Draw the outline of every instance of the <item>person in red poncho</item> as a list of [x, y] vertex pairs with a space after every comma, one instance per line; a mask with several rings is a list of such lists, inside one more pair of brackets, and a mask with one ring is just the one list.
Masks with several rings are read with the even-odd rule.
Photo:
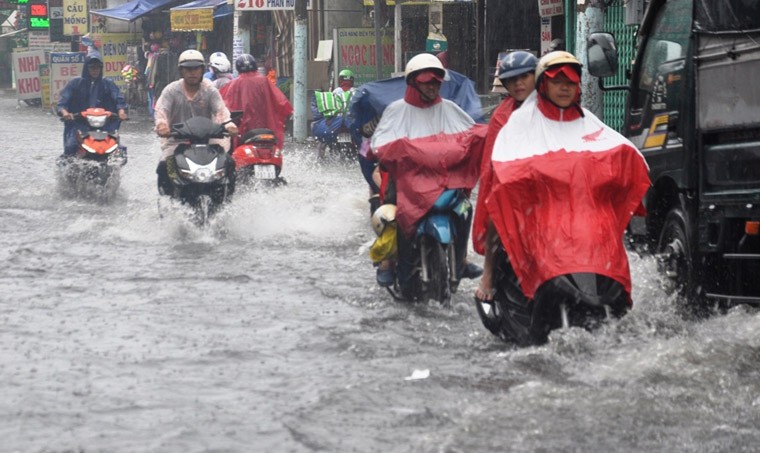
[[[453, 102], [440, 97], [440, 87], [447, 73], [439, 60], [431, 54], [423, 53], [411, 58], [406, 67], [406, 90], [404, 98], [389, 104], [372, 136], [371, 147], [381, 167], [388, 172], [381, 183], [382, 203], [397, 205], [399, 276], [408, 277], [411, 273], [413, 231], [415, 225], [433, 205], [445, 188], [471, 190], [477, 182], [485, 127], [474, 123], [473, 119]], [[460, 278], [478, 278], [483, 270], [474, 263], [468, 263], [466, 259], [472, 207], [470, 213], [457, 229], [459, 235], [454, 240]], [[391, 286], [395, 278], [393, 263], [384, 260], [378, 267], [377, 280], [380, 286]], [[405, 281], [398, 281], [403, 288]]]
[[496, 137], [492, 151], [493, 186], [485, 202], [488, 215], [496, 230], [525, 297], [531, 300], [544, 283], [563, 275], [578, 273], [602, 275], [618, 282], [630, 297], [631, 285], [630, 271], [622, 236], [632, 216], [646, 214], [641, 201], [651, 184], [645, 159], [633, 144], [580, 105], [581, 64], [570, 52], [556, 51], [541, 57], [536, 68], [536, 89], [514, 113]]
[[285, 120], [292, 114], [293, 109], [285, 95], [264, 76], [260, 75], [257, 70], [258, 66], [254, 57], [249, 54], [242, 54], [234, 63], [240, 76], [225, 85], [219, 90], [225, 103], [230, 111], [244, 111], [239, 127], [240, 134], [244, 136], [247, 131], [260, 128], [267, 128], [273, 131], [281, 147], [284, 139]]
[[483, 274], [480, 284], [475, 293], [475, 297], [480, 300], [491, 300], [493, 296], [492, 275], [493, 255], [497, 237], [495, 229], [488, 219], [485, 201], [491, 190], [493, 183], [493, 171], [491, 161], [493, 146], [497, 135], [512, 114], [534, 90], [535, 84], [535, 78], [534, 73], [538, 60], [531, 52], [521, 51], [516, 51], [508, 54], [501, 60], [498, 71], [498, 76], [502, 84], [508, 90], [508, 95], [496, 109], [489, 122], [481, 165], [480, 183], [473, 223], [472, 239], [475, 252], [485, 256]]

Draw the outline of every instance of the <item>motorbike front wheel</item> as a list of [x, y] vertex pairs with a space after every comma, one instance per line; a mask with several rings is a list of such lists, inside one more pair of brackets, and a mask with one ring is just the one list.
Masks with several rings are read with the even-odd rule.
[[451, 294], [449, 283], [449, 268], [447, 246], [444, 245], [430, 237], [423, 238], [424, 250], [422, 265], [426, 269], [427, 278], [427, 282], [424, 282], [424, 293], [427, 298], [436, 300], [445, 305], [450, 304]]

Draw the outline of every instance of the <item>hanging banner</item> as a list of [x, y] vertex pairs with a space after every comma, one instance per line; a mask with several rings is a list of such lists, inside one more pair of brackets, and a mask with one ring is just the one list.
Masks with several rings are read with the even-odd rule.
[[88, 15], [87, 0], [63, 0], [63, 34], [66, 36], [81, 36], [88, 33]]
[[[354, 86], [364, 83], [377, 80], [375, 33], [374, 28], [351, 28], [349, 29], [334, 29], [334, 40], [335, 50], [332, 55], [335, 59], [335, 68], [353, 70], [355, 77]], [[381, 42], [382, 48], [382, 78], [390, 77], [395, 67], [395, 58], [393, 34], [393, 30], [386, 30]]]
[[563, 0], [538, 0], [539, 12], [540, 17], [546, 17], [558, 15], [564, 15]]
[[13, 68], [16, 78], [17, 96], [19, 100], [36, 99], [41, 98], [42, 92], [39, 70], [39, 65], [46, 63], [44, 51], [36, 50], [37, 51], [13, 52]]
[[213, 12], [214, 8], [209, 8], [186, 9], [170, 10], [171, 31], [213, 31]]
[[[236, 0], [235, 5], [235, 10], [246, 11], [261, 11], [284, 10], [294, 10], [295, 6], [296, 0]], [[312, 10], [312, 0], [307, 0], [307, 9]]]
[[549, 52], [549, 50], [551, 47], [552, 36], [551, 27], [551, 17], [541, 17], [540, 36], [541, 50], [540, 55], [542, 56]]
[[85, 52], [59, 52], [50, 54], [51, 100], [54, 106], [60, 101], [60, 94], [63, 89], [70, 80], [81, 75], [84, 66], [85, 56]]

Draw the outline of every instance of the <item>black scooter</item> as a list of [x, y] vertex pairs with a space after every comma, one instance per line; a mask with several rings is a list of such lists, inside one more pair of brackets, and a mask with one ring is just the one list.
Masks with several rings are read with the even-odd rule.
[[496, 253], [496, 264], [493, 279], [496, 292], [491, 302], [476, 299], [476, 307], [484, 326], [492, 333], [507, 341], [512, 341], [521, 346], [541, 344], [546, 342], [550, 331], [560, 328], [567, 328], [572, 326], [594, 329], [607, 319], [623, 317], [629, 309], [629, 296], [622, 284], [608, 277], [592, 273], [571, 273], [559, 276], [544, 282], [539, 288], [532, 299], [525, 297], [511, 263], [503, 247], [499, 247]]
[[173, 157], [166, 160], [168, 176], [173, 189], [167, 195], [193, 208], [195, 212], [195, 221], [202, 226], [207, 225], [212, 215], [218, 211], [223, 204], [229, 201], [235, 190], [235, 165], [233, 159], [220, 145], [208, 143], [211, 139], [229, 137], [223, 124], [217, 124], [205, 117], [194, 117], [184, 122], [172, 125], [171, 137], [184, 142], [175, 148]]

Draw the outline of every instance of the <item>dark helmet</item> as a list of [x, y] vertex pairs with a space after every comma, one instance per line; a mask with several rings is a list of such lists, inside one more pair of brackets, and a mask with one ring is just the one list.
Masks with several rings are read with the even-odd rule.
[[258, 67], [256, 60], [252, 55], [248, 54], [241, 54], [235, 62], [235, 66], [238, 72], [241, 73], [256, 71]]
[[534, 72], [538, 62], [538, 58], [531, 53], [526, 51], [515, 51], [507, 54], [500, 62], [498, 70], [498, 77], [504, 85], [507, 79], [527, 73]]

